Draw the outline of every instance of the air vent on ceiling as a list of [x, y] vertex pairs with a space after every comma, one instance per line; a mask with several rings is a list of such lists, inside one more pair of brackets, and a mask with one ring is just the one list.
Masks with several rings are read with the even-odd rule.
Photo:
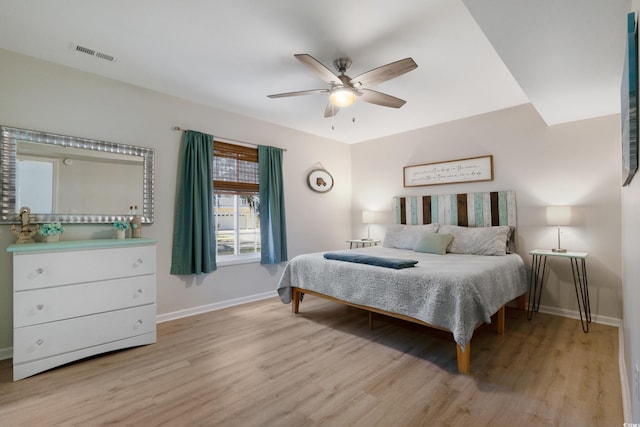
[[95, 50], [84, 46], [79, 45], [75, 43], [72, 43], [72, 49], [78, 52], [93, 56], [113, 63], [116, 59], [114, 56], [101, 52]]

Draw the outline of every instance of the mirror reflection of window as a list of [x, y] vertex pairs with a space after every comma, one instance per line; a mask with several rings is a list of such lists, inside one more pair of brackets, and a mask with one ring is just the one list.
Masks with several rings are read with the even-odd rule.
[[53, 211], [55, 166], [53, 161], [46, 161], [25, 159], [16, 161], [16, 209], [26, 206], [30, 207], [32, 213], [52, 213]]

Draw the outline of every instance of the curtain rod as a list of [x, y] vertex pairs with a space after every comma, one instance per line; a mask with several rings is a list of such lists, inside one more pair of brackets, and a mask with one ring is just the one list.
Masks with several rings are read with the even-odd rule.
[[[251, 143], [246, 142], [233, 139], [224, 137], [220, 137], [214, 136], [214, 139], [218, 139], [222, 142], [229, 142], [246, 146], [257, 148], [258, 146], [257, 144]], [[173, 127], [173, 130], [178, 131], [184, 131], [188, 130], [181, 127], [177, 125]], [[286, 147], [281, 149], [286, 152], [287, 151]], [[280, 147], [275, 147], [278, 148]]]

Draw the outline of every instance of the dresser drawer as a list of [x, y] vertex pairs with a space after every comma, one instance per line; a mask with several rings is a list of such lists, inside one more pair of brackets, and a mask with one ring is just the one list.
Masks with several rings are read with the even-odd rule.
[[156, 266], [155, 245], [137, 246], [114, 249], [102, 249], [40, 253], [15, 253], [13, 259], [14, 291], [43, 288], [78, 283], [99, 281], [117, 278], [150, 274], [155, 273]]
[[137, 307], [43, 324], [18, 328], [14, 329], [13, 363], [17, 364], [61, 354], [155, 331], [156, 317], [156, 307], [154, 303], [146, 306]]
[[57, 287], [15, 292], [14, 297], [14, 328], [60, 320], [81, 316], [154, 303], [156, 299], [156, 274], [149, 275]]

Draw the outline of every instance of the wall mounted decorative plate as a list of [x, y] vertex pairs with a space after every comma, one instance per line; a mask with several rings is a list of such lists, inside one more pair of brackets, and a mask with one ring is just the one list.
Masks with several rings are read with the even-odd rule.
[[307, 180], [309, 186], [311, 190], [322, 193], [330, 191], [332, 189], [334, 182], [333, 178], [330, 173], [323, 169], [313, 169], [309, 174]]

